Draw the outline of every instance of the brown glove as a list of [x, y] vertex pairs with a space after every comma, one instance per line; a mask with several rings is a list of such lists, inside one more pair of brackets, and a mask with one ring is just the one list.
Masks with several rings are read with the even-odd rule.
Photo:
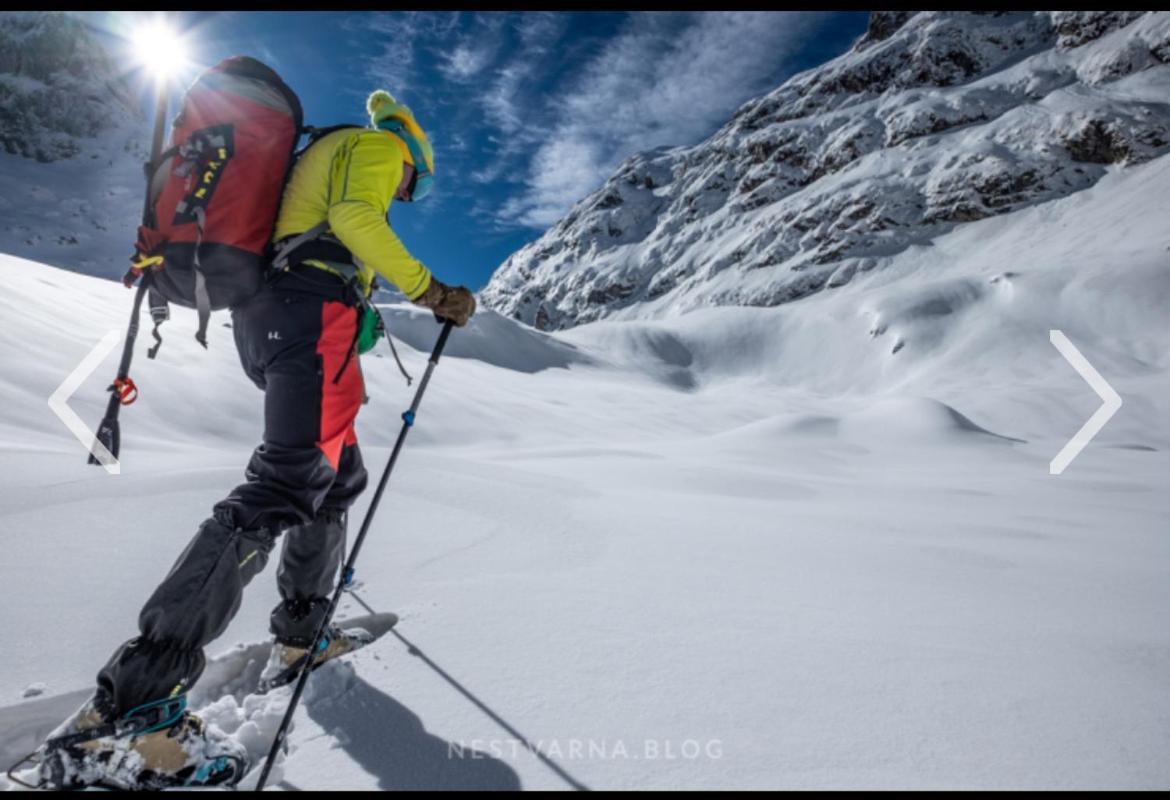
[[436, 317], [441, 320], [450, 320], [458, 327], [463, 327], [476, 310], [476, 301], [470, 290], [463, 286], [451, 287], [432, 277], [428, 289], [419, 297], [413, 301], [417, 305], [432, 309]]

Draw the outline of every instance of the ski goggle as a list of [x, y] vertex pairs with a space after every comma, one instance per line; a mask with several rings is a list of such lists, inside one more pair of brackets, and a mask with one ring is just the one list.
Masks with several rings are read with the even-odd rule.
[[388, 119], [378, 124], [378, 128], [389, 131], [400, 137], [406, 144], [415, 168], [415, 173], [408, 188], [411, 203], [420, 200], [429, 194], [433, 186], [433, 175], [429, 167], [422, 147], [415, 136], [408, 132], [403, 124], [395, 119]]

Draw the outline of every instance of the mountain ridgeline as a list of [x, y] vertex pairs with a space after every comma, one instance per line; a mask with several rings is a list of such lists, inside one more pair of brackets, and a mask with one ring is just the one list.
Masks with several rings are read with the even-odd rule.
[[484, 305], [539, 329], [562, 329], [604, 318], [654, 318], [711, 305], [776, 306], [825, 290], [841, 289], [910, 247], [924, 245], [959, 225], [1068, 195], [1094, 185], [1106, 172], [1162, 156], [1170, 147], [1170, 12], [1042, 12], [873, 12], [867, 32], [843, 56], [791, 78], [773, 92], [744, 104], [722, 128], [696, 146], [664, 148], [632, 156], [593, 194], [577, 203], [560, 222], [504, 262], [480, 295]]

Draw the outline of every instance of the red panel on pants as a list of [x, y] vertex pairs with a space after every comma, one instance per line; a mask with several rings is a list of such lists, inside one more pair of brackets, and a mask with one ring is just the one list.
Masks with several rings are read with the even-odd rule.
[[357, 443], [354, 423], [363, 399], [363, 382], [356, 352], [356, 335], [359, 309], [337, 302], [325, 302], [322, 307], [322, 332], [316, 348], [323, 366], [320, 433], [317, 445], [334, 469], [338, 468], [342, 445]]

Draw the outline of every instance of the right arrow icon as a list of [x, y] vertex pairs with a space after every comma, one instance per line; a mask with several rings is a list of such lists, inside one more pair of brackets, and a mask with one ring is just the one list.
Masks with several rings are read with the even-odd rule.
[[1050, 333], [1050, 341], [1098, 395], [1104, 403], [1085, 423], [1050, 462], [1050, 475], [1060, 475], [1080, 452], [1097, 434], [1122, 406], [1122, 398], [1094, 368], [1081, 353], [1060, 330], [1052, 329]]

